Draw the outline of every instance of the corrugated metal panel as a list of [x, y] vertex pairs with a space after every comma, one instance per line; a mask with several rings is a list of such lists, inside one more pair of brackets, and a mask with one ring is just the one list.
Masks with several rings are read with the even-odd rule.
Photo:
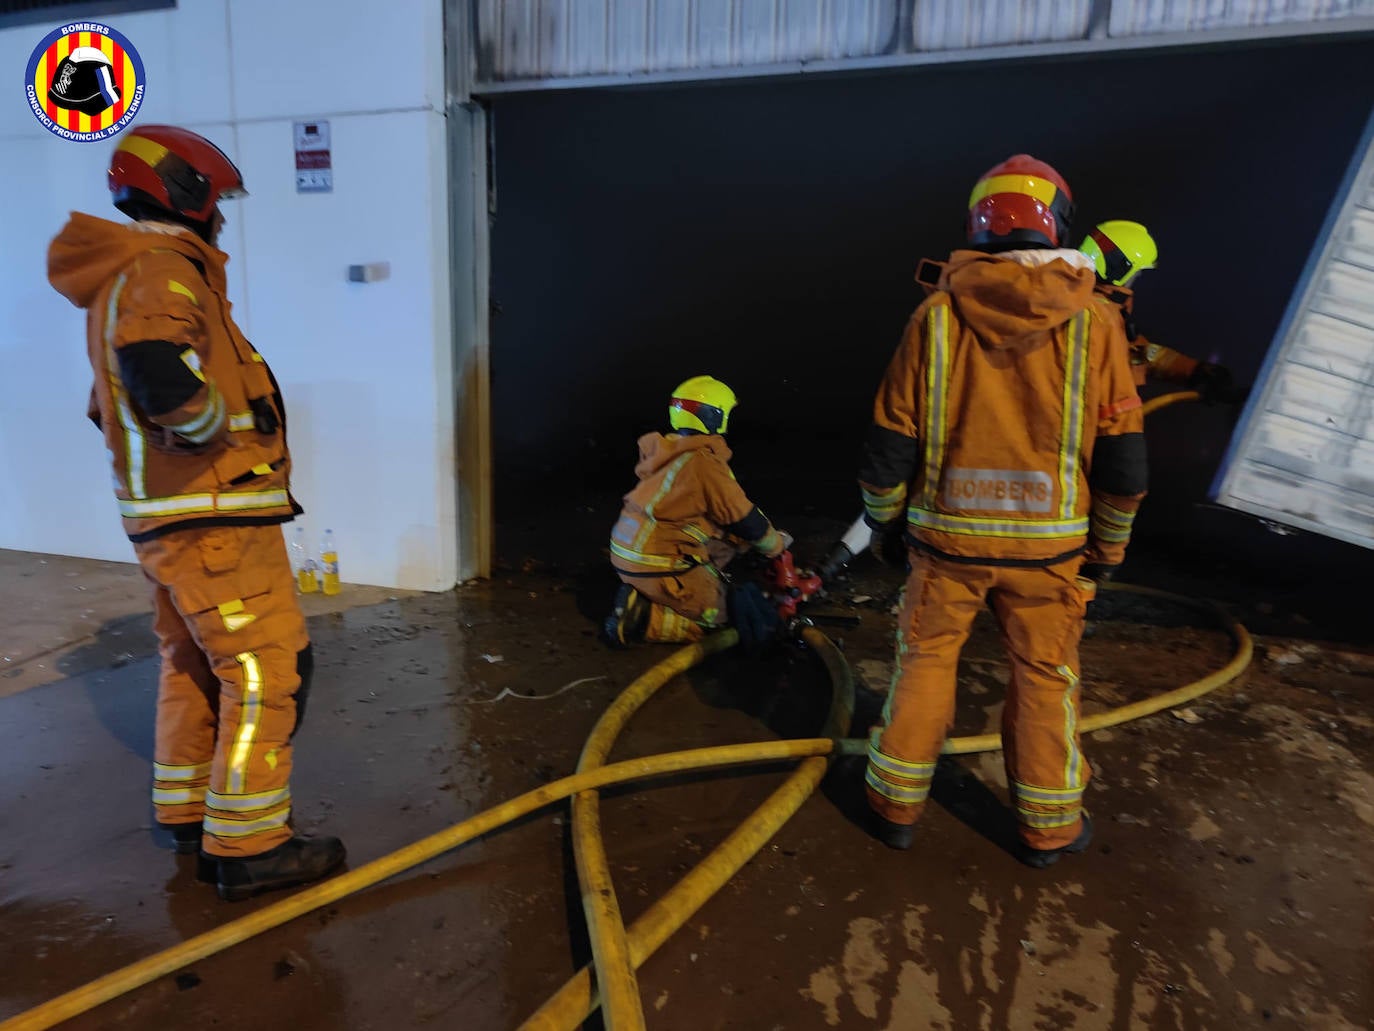
[[477, 0], [479, 76], [482, 81], [656, 72], [696, 68], [705, 69], [867, 56], [885, 52], [895, 45], [899, 0], [583, 0]]
[[1350, 16], [1374, 14], [1374, 0], [1112, 0], [1108, 28], [1110, 36], [1124, 36], [1310, 22]]
[[478, 84], [552, 83], [601, 77], [718, 75], [755, 68], [796, 68], [818, 62], [837, 69], [850, 62], [872, 64], [915, 63], [988, 47], [1127, 46], [1132, 36], [1148, 40], [1166, 32], [1195, 43], [1206, 29], [1229, 34], [1263, 33], [1266, 26], [1291, 25], [1294, 30], [1361, 16], [1366, 28], [1374, 16], [1373, 0], [838, 0], [468, 0], [476, 6]]
[[1081, 39], [1087, 34], [1092, 5], [1091, 0], [981, 0], [977, 2], [962, 0], [914, 0], [912, 45], [917, 50], [963, 49], [986, 46]]
[[1349, 189], [1340, 196], [1327, 233], [1319, 241], [1314, 260], [1259, 381], [1214, 490], [1216, 501], [1282, 523], [1374, 548], [1374, 121], [1372, 117]]

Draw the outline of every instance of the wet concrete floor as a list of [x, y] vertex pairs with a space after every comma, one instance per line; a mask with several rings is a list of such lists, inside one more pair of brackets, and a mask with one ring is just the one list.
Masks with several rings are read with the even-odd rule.
[[[647, 1019], [652, 1029], [1363, 1028], [1374, 1025], [1374, 750], [1374, 650], [1367, 637], [1325, 638], [1254, 596], [1232, 607], [1259, 631], [1255, 663], [1241, 682], [1187, 707], [1089, 736], [1084, 749], [1097, 771], [1087, 798], [1098, 832], [1090, 852], [1037, 872], [1013, 861], [1001, 761], [994, 753], [946, 762], [912, 852], [891, 853], [862, 830], [861, 763], [843, 760], [791, 823], [639, 971]], [[311, 617], [319, 667], [293, 784], [299, 828], [341, 835], [359, 865], [573, 769], [586, 734], [615, 694], [671, 648], [610, 652], [593, 635], [612, 585], [599, 563], [521, 562], [518, 543], [499, 577], [443, 595], [402, 597]], [[564, 807], [558, 807], [138, 990], [63, 1026], [136, 1029], [245, 1026], [272, 1029], [514, 1028], [588, 959]], [[0, 699], [0, 1019], [275, 900], [223, 904], [153, 830], [148, 795], [156, 664], [148, 618], [129, 611], [43, 654], [58, 678]], [[761, 659], [726, 654], [671, 683], [631, 722], [614, 757], [815, 732], [829, 689], [816, 662], [795, 646]], [[782, 782], [786, 767], [679, 778], [664, 786], [607, 793], [602, 819], [623, 910], [632, 921]], [[1220, 667], [1231, 653], [1227, 637], [1190, 609], [1115, 595], [1098, 606], [1083, 650], [1087, 712], [1148, 696]], [[861, 560], [825, 605], [861, 615], [859, 628], [833, 628], [858, 676], [858, 733], [875, 717], [890, 672], [892, 612], [900, 576]], [[965, 654], [958, 733], [995, 730], [1005, 669], [991, 622], [981, 622]], [[804, 527], [800, 553], [817, 555], [839, 526]]]

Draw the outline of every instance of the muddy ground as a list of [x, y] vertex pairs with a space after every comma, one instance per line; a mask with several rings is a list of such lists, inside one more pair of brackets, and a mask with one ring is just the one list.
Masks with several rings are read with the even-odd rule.
[[[1185, 572], [1133, 557], [1136, 578], [1220, 599], [1257, 633], [1255, 662], [1239, 683], [1181, 709], [1091, 735], [1084, 748], [1096, 771], [1087, 799], [1098, 829], [1090, 852], [1037, 872], [1013, 861], [1003, 773], [996, 753], [947, 761], [912, 852], [894, 854], [863, 831], [860, 762], [846, 759], [767, 847], [641, 969], [638, 981], [652, 1029], [1361, 1028], [1373, 1026], [1374, 652], [1362, 614], [1344, 621], [1302, 592], [1269, 592], [1195, 568]], [[293, 786], [300, 829], [342, 835], [354, 867], [572, 770], [587, 732], [615, 694], [671, 648], [610, 652], [594, 636], [612, 585], [598, 558], [553, 563], [514, 529], [499, 576], [447, 594], [396, 598], [312, 617], [319, 668]], [[113, 1001], [65, 1025], [75, 1029], [229, 1027], [272, 1029], [514, 1028], [589, 957], [562, 806]], [[142, 602], [65, 647], [41, 651], [47, 677], [8, 664], [0, 688], [31, 679], [0, 703], [0, 1019], [274, 900], [222, 904], [152, 827], [148, 795], [156, 656]], [[815, 733], [829, 689], [817, 662], [789, 644], [761, 660], [727, 654], [672, 682], [630, 724], [613, 757]], [[694, 777], [606, 796], [602, 821], [623, 910], [632, 921], [782, 782], [785, 766]], [[1086, 711], [1098, 711], [1193, 680], [1226, 663], [1232, 644], [1205, 616], [1180, 605], [1113, 595], [1096, 605], [1083, 653]], [[860, 560], [824, 605], [860, 615], [859, 628], [831, 628], [859, 677], [858, 734], [873, 720], [887, 684], [897, 574]], [[965, 654], [958, 732], [995, 730], [1005, 672], [993, 625], [982, 621]], [[141, 590], [125, 568], [62, 567], [126, 600]], [[842, 526], [821, 520], [799, 527], [798, 553], [816, 558]]]

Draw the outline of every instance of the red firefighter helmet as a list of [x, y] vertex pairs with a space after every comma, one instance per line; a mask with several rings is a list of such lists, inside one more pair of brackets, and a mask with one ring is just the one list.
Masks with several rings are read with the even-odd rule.
[[242, 195], [246, 192], [238, 169], [221, 150], [204, 137], [185, 129], [162, 125], [144, 125], [129, 130], [120, 139], [110, 162], [108, 181], [115, 207], [134, 218], [140, 209], [150, 206], [171, 214], [179, 219], [203, 223], [209, 221], [219, 200]]
[[988, 170], [975, 184], [968, 205], [967, 237], [970, 247], [989, 250], [1036, 246], [1060, 247], [1068, 237], [1074, 207], [1071, 192], [1065, 180], [1053, 167], [1026, 154], [1017, 154]]

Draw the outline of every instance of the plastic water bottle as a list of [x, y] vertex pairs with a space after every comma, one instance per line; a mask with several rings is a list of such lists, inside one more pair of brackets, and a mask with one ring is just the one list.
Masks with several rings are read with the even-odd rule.
[[315, 561], [310, 557], [306, 542], [304, 526], [297, 526], [291, 548], [291, 559], [297, 581], [298, 588], [301, 593], [315, 593], [318, 589], [317, 570]]
[[340, 591], [338, 556], [331, 528], [325, 530], [321, 546], [321, 565], [323, 576], [323, 593], [327, 595], [337, 595]]

